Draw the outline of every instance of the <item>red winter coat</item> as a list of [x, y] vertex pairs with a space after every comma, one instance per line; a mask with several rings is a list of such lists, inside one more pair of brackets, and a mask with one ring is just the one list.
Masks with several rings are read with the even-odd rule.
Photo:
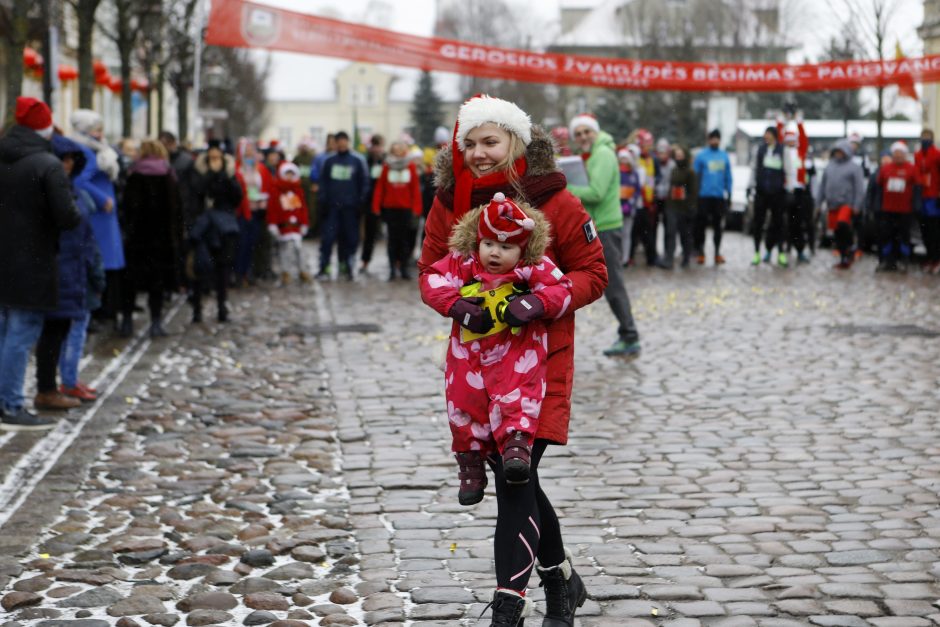
[[277, 226], [282, 236], [294, 233], [302, 233], [304, 227], [309, 227], [309, 212], [300, 180], [290, 181], [274, 178], [269, 199], [266, 219], [268, 224]]
[[414, 163], [410, 162], [403, 169], [392, 169], [387, 161], [382, 167], [381, 175], [376, 179], [372, 203], [372, 212], [377, 215], [381, 214], [381, 209], [392, 209], [409, 210], [416, 216], [420, 216], [422, 212], [422, 197], [417, 169]]
[[[252, 209], [250, 200], [248, 196], [247, 186], [244, 175], [244, 164], [239, 161], [236, 165], [236, 176], [241, 178], [243, 190], [242, 200], [239, 206], [238, 212], [238, 216], [250, 220], [252, 216]], [[256, 170], [259, 174], [261, 183], [260, 192], [264, 194], [270, 194], [272, 191], [272, 187], [274, 179], [269, 170], [262, 164], [259, 163], [255, 165]], [[266, 206], [258, 210], [266, 209]]]
[[[574, 311], [600, 298], [607, 285], [607, 276], [602, 247], [587, 213], [579, 200], [563, 188], [538, 207], [551, 225], [552, 240], [546, 252], [572, 283], [572, 299], [569, 312], [559, 319], [545, 321], [548, 332], [548, 386], [542, 408], [536, 437], [560, 444], [567, 444], [574, 365]], [[419, 266], [422, 273], [449, 252], [447, 242], [457, 218], [452, 210], [443, 203], [439, 194], [435, 199], [426, 222], [425, 235]], [[533, 128], [533, 139], [527, 149], [527, 177], [536, 177], [557, 171], [550, 138], [541, 129]], [[436, 165], [437, 183], [444, 189], [452, 189], [454, 184], [451, 150], [445, 149], [440, 153]], [[510, 198], [516, 194], [510, 186], [503, 190]]]
[[886, 212], [897, 213], [912, 213], [913, 209], [914, 187], [919, 184], [918, 173], [915, 165], [908, 162], [899, 165], [893, 162], [882, 166], [878, 172], [878, 184], [882, 190], [882, 200], [881, 209]]
[[915, 164], [920, 177], [921, 184], [923, 185], [923, 198], [927, 199], [940, 197], [940, 149], [932, 145], [927, 151], [919, 150], [915, 152]]

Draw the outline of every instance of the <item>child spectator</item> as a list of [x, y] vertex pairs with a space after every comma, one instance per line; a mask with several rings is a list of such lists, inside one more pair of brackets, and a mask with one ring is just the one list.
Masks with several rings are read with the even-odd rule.
[[618, 159], [620, 166], [620, 194], [621, 210], [623, 217], [623, 233], [624, 249], [622, 253], [622, 260], [625, 267], [629, 264], [632, 252], [631, 248], [634, 219], [638, 208], [642, 203], [642, 183], [636, 167], [636, 158], [633, 152], [627, 147], [618, 151]]
[[288, 260], [292, 257], [293, 266], [301, 283], [309, 283], [311, 279], [307, 269], [302, 248], [302, 239], [307, 233], [309, 226], [309, 212], [303, 190], [298, 166], [288, 161], [282, 161], [278, 168], [278, 175], [273, 184], [274, 191], [270, 197], [267, 215], [268, 229], [277, 244], [277, 256], [282, 284], [288, 284], [291, 277]]

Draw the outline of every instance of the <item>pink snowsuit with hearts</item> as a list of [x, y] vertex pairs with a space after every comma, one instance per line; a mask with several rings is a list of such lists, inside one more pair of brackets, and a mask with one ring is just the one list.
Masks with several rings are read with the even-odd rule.
[[[523, 325], [517, 335], [509, 329], [465, 343], [461, 343], [461, 327], [455, 320], [450, 336], [445, 369], [445, 394], [454, 452], [480, 451], [485, 455], [503, 451], [506, 441], [516, 432], [525, 433], [530, 446], [534, 441], [541, 406], [545, 395], [548, 338], [542, 318]], [[460, 296], [459, 288], [476, 281], [482, 282], [482, 290], [491, 290], [507, 283], [525, 283], [544, 306], [544, 319], [556, 319], [566, 314], [571, 302], [571, 283], [549, 257], [542, 257], [538, 264], [524, 265], [522, 261], [510, 273], [496, 275], [488, 273], [480, 262], [477, 253], [466, 254], [452, 252], [421, 274], [420, 287], [423, 300], [445, 317]]]

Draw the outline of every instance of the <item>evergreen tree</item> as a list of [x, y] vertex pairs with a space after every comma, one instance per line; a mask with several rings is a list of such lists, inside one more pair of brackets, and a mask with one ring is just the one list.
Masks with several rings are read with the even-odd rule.
[[433, 145], [435, 129], [443, 124], [442, 101], [434, 90], [433, 79], [429, 71], [423, 71], [420, 78], [411, 109], [411, 115], [414, 126], [414, 139], [419, 145], [426, 146]]

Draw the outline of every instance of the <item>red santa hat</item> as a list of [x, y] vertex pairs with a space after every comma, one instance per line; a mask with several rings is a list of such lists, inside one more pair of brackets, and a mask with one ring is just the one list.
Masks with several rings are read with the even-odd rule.
[[47, 105], [43, 102], [34, 98], [21, 96], [16, 99], [15, 120], [17, 124], [31, 129], [41, 134], [51, 134], [53, 126], [51, 111]]
[[534, 220], [526, 215], [520, 207], [501, 192], [497, 192], [489, 204], [484, 207], [481, 213], [478, 228], [477, 240], [489, 239], [503, 243], [516, 244], [524, 248], [535, 226]]
[[890, 149], [891, 153], [897, 152], [899, 151], [905, 154], [909, 152], [908, 146], [907, 146], [906, 142], [898, 140], [892, 144]]
[[530, 117], [514, 103], [483, 94], [478, 94], [465, 102], [459, 109], [455, 137], [458, 149], [462, 151], [464, 147], [464, 141], [468, 133], [472, 130], [487, 123], [492, 123], [518, 136], [527, 147], [531, 140], [531, 133], [532, 123]]
[[[474, 183], [472, 174], [465, 164], [463, 151], [465, 138], [470, 131], [486, 123], [493, 123], [517, 136], [527, 147], [531, 141], [532, 124], [530, 117], [515, 104], [501, 99], [482, 94], [477, 94], [465, 102], [459, 110], [452, 141], [452, 167], [455, 180], [454, 197], [454, 217], [458, 219], [471, 208], [470, 199]], [[526, 164], [523, 156], [515, 171], [519, 177], [525, 174]]]
[[596, 133], [600, 133], [600, 128], [598, 120], [593, 114], [587, 113], [582, 113], [572, 118], [569, 124], [569, 128], [570, 136], [574, 137], [576, 129], [582, 126], [586, 126], [591, 129]]
[[299, 178], [300, 174], [299, 166], [289, 161], [283, 161], [278, 168], [278, 178], [284, 179], [291, 176]]

